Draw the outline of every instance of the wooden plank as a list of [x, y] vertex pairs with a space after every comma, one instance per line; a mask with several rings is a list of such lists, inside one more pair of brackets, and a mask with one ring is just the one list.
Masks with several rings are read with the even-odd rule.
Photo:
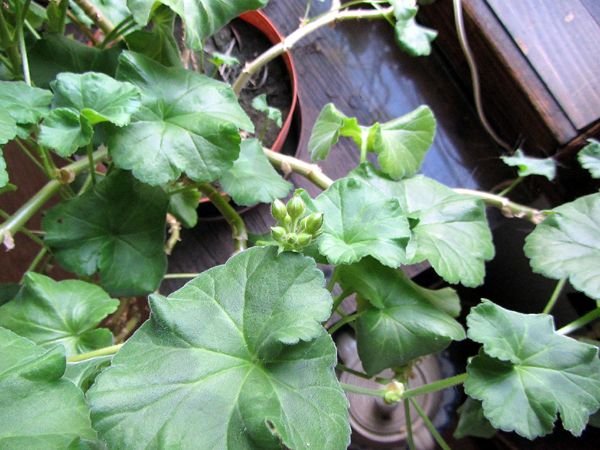
[[581, 0], [581, 1], [591, 15], [598, 24], [600, 24], [600, 2], [597, 0]]
[[520, 1], [486, 0], [522, 52], [558, 102], [576, 128], [580, 130], [590, 125], [600, 116], [600, 31], [600, 27], [583, 3], [578, 0], [534, 0]]

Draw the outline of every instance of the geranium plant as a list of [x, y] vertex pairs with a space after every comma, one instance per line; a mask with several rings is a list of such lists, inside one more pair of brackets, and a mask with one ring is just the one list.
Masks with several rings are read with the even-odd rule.
[[[385, 19], [393, 24], [399, 45], [413, 56], [428, 55], [435, 32], [417, 24], [415, 0], [336, 2], [326, 14], [304, 20], [298, 30], [244, 67], [231, 85], [183, 66], [180, 42], [183, 35], [187, 51], [203, 55], [206, 39], [241, 12], [265, 6], [268, 0], [105, 0], [48, 1], [7, 0], [0, 9], [0, 63], [0, 143], [15, 141], [49, 179], [45, 186], [0, 225], [0, 243], [12, 251], [15, 233], [25, 233], [41, 245], [15, 294], [3, 296], [0, 308], [0, 449], [115, 448], [245, 448], [344, 449], [351, 441], [345, 390], [409, 406], [418, 396], [463, 384], [469, 399], [462, 408], [458, 434], [493, 434], [495, 429], [515, 432], [530, 439], [550, 433], [559, 414], [564, 428], [579, 436], [600, 406], [600, 367], [597, 346], [566, 336], [600, 316], [599, 308], [556, 331], [550, 311], [566, 281], [592, 299], [600, 299], [600, 194], [594, 193], [548, 211], [536, 210], [495, 194], [448, 187], [417, 173], [436, 132], [434, 114], [426, 105], [386, 123], [365, 124], [327, 104], [315, 124], [309, 145], [313, 161], [325, 159], [341, 136], [352, 138], [360, 154], [360, 165], [343, 178], [333, 182], [317, 165], [265, 149], [236, 96], [259, 70], [317, 28], [342, 20]], [[466, 330], [459, 321], [460, 299], [450, 286], [436, 291], [417, 285], [399, 270], [405, 265], [426, 262], [448, 283], [474, 287], [484, 283], [485, 263], [495, 255], [485, 206], [499, 207], [505, 215], [537, 224], [524, 246], [534, 271], [560, 282], [544, 313], [532, 315], [509, 311], [486, 299], [467, 314]], [[199, 196], [209, 197], [231, 226], [236, 252], [225, 264], [203, 272], [166, 298], [156, 291], [167, 274], [167, 255], [176, 243], [179, 226], [194, 226]], [[419, 387], [410, 387], [411, 372], [420, 359], [467, 338], [482, 345], [463, 373]], [[331, 335], [343, 326], [353, 327], [365, 376], [370, 379], [391, 368], [394, 376], [375, 390], [338, 382], [336, 348]], [[272, 202], [273, 230], [250, 249], [244, 220], [220, 192], [228, 193], [240, 206]], [[137, 323], [123, 325], [116, 335], [103, 326], [128, 307], [129, 297], [148, 295], [152, 316], [129, 338]], [[518, 154], [505, 161], [519, 167], [519, 175], [553, 175], [553, 160], [540, 161]], [[284, 203], [292, 187], [275, 169], [301, 174], [324, 191], [314, 199], [299, 189]], [[592, 141], [580, 155], [581, 164], [599, 177], [600, 145]], [[56, 281], [43, 274], [49, 258], [80, 279]], [[11, 191], [11, 168], [0, 157], [0, 190]], [[26, 227], [29, 220], [43, 209], [42, 239]], [[261, 96], [254, 104], [276, 122], [281, 118]], [[236, 64], [224, 55], [212, 55], [213, 65]], [[327, 282], [319, 264], [331, 264], [333, 273]], [[60, 202], [51, 208], [46, 203], [60, 194]], [[344, 307], [354, 295], [356, 310]], [[439, 434], [432, 430], [441, 447], [448, 448]]]

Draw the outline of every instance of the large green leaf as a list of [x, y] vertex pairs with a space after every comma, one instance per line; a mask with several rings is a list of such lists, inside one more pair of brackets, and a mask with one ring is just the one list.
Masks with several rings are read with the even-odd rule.
[[101, 285], [110, 293], [117, 296], [140, 295], [154, 291], [160, 283], [166, 269], [166, 257], [163, 251], [166, 213], [168, 200], [162, 189], [148, 186], [139, 182], [127, 172], [113, 171], [91, 190], [80, 196], [56, 206], [48, 212], [43, 221], [43, 227], [46, 232], [45, 241], [53, 250], [55, 256], [63, 267], [80, 275], [91, 275], [99, 270]]
[[559, 279], [568, 278], [574, 287], [594, 299], [600, 299], [600, 194], [591, 194], [553, 209], [548, 217], [527, 237], [524, 249], [526, 254], [530, 259], [531, 266], [534, 271], [550, 278]]
[[588, 420], [588, 416], [600, 407], [600, 362], [597, 348], [555, 333], [552, 316], [544, 314], [528, 315], [510, 311], [485, 300], [472, 310], [467, 319], [469, 338], [483, 344], [483, 351], [469, 363], [467, 370], [468, 377], [465, 383], [465, 389], [468, 395], [483, 402], [484, 414], [495, 428], [515, 432], [530, 439], [550, 433], [559, 412], [564, 428], [576, 435], [580, 435]]
[[1, 147], [0, 149], [0, 189], [4, 187], [8, 184], [9, 180], [9, 175], [8, 175], [6, 163], [3, 154]]
[[0, 81], [0, 110], [12, 117], [17, 124], [32, 124], [36, 123], [48, 113], [50, 103], [52, 99], [52, 93], [46, 90], [32, 87], [21, 81]]
[[338, 141], [340, 136], [353, 137], [360, 142], [361, 132], [361, 128], [356, 118], [352, 118], [348, 117], [336, 108], [334, 104], [328, 103], [321, 111], [313, 127], [308, 145], [308, 149], [311, 155], [312, 160], [316, 161], [326, 159], [331, 149]]
[[239, 155], [240, 138], [238, 129], [253, 130], [253, 125], [241, 108], [231, 88], [225, 84], [185, 69], [165, 67], [140, 54], [125, 52], [120, 58], [117, 78], [130, 82], [139, 87], [142, 93], [142, 107], [133, 117], [132, 123], [125, 127], [114, 129], [108, 143], [109, 150], [117, 167], [131, 169], [137, 178], [151, 185], [163, 184], [177, 179], [183, 172], [191, 179], [201, 182], [213, 181], [230, 168]]
[[587, 144], [578, 154], [578, 159], [581, 165], [588, 170], [591, 174], [593, 178], [600, 178], [600, 142], [594, 139], [589, 139]]
[[144, 26], [148, 21], [153, 7], [160, 3], [168, 6], [181, 17], [184, 22], [187, 46], [195, 50], [201, 50], [205, 39], [213, 34], [234, 18], [246, 11], [260, 8], [265, 6], [269, 0], [239, 0], [233, 1], [211, 0], [128, 0], [127, 4], [137, 22]]
[[119, 302], [111, 298], [100, 288], [95, 285], [76, 280], [70, 280], [57, 282], [45, 276], [29, 272], [24, 279], [24, 285], [15, 299], [0, 307], [0, 326], [8, 329], [31, 340], [40, 346], [51, 348], [57, 345], [63, 345], [68, 356], [111, 345], [113, 340], [110, 330], [96, 327], [106, 316], [117, 309]]
[[81, 114], [93, 125], [103, 122], [109, 122], [121, 127], [128, 124], [132, 115], [140, 108], [140, 93], [138, 88], [130, 83], [116, 80], [109, 76], [102, 73], [89, 72], [84, 74], [64, 73], [59, 74], [55, 81], [50, 84], [54, 94], [53, 107], [58, 108], [68, 108]]
[[419, 176], [396, 182], [375, 171], [371, 165], [362, 165], [352, 173], [368, 183], [372, 188], [385, 196], [398, 199], [405, 213], [411, 220], [412, 235], [406, 250], [408, 263], [417, 263], [427, 260], [441, 277], [451, 283], [461, 283], [466, 286], [473, 287], [482, 284], [485, 274], [485, 262], [494, 257], [494, 248], [491, 234], [486, 217], [484, 204], [478, 200], [454, 193], [451, 189], [427, 177]]
[[352, 264], [367, 256], [372, 256], [383, 264], [392, 267], [397, 267], [406, 261], [405, 249], [410, 233], [408, 221], [396, 199], [388, 199], [382, 196], [365, 182], [354, 178], [344, 178], [337, 181], [314, 200], [314, 208], [324, 214], [323, 232], [318, 240], [319, 251], [333, 264]]
[[224, 191], [230, 195], [237, 204], [249, 206], [259, 203], [270, 203], [274, 200], [286, 196], [292, 187], [291, 183], [283, 179], [272, 166], [269, 162], [258, 140], [253, 139], [242, 142], [240, 153], [238, 158], [230, 169], [226, 171], [219, 181]]
[[91, 426], [88, 407], [81, 390], [68, 381], [61, 379], [65, 369], [64, 349], [57, 347], [49, 350], [40, 348], [30, 341], [0, 327], [0, 449], [61, 450], [69, 447], [71, 443], [80, 439], [95, 439], [96, 433]]
[[41, 144], [52, 149], [61, 156], [66, 157], [70, 156], [80, 148], [85, 146], [92, 142], [93, 133], [93, 129], [89, 121], [85, 117], [70, 109], [66, 108], [59, 108], [51, 111], [45, 119], [40, 129], [39, 140]]
[[371, 150], [378, 154], [378, 161], [383, 172], [395, 179], [413, 176], [420, 168], [426, 153], [432, 144], [435, 136], [436, 120], [429, 106], [421, 106], [413, 111], [403, 116], [380, 125], [375, 125], [374, 135]]
[[286, 252], [278, 256], [275, 248], [253, 248], [231, 258], [226, 265], [210, 269], [167, 298], [156, 295], [151, 297], [152, 316], [125, 345], [114, 358], [111, 367], [102, 373], [88, 393], [95, 427], [110, 446], [115, 448], [242, 449], [298, 448], [345, 449], [349, 443], [347, 402], [333, 371], [336, 362], [335, 347], [319, 323], [329, 316], [332, 298], [324, 287], [323, 276], [312, 259]]
[[537, 175], [544, 176], [549, 180], [553, 180], [556, 175], [556, 161], [552, 158], [540, 158], [528, 157], [519, 148], [512, 156], [502, 156], [501, 158], [503, 162], [509, 166], [518, 168], [518, 175], [521, 177], [525, 177], [531, 175]]
[[468, 436], [473, 436], [483, 438], [490, 438], [495, 435], [496, 431], [484, 414], [481, 401], [476, 400], [468, 397], [466, 401], [458, 408], [459, 420], [453, 436], [458, 439]]
[[451, 308], [460, 301], [453, 289], [447, 288], [437, 291], [424, 288], [416, 284], [400, 271], [383, 266], [373, 259], [365, 258], [359, 263], [348, 266], [339, 266], [337, 270], [343, 287], [357, 293], [360, 298], [370, 302], [361, 311], [361, 316], [357, 319], [355, 327], [359, 355], [367, 374], [374, 375], [387, 368], [402, 366], [421, 356], [440, 351], [447, 347], [452, 340], [461, 340], [466, 337], [461, 325], [449, 315], [435, 306], [441, 304]]
[[100, 72], [111, 76], [115, 75], [118, 57], [121, 52], [120, 48], [116, 46], [109, 49], [101, 50], [97, 48], [88, 46], [66, 36], [51, 34], [37, 41], [28, 52], [32, 79], [37, 86], [47, 88], [59, 73], [66, 72], [80, 73], [87, 72]]
[[[6, 112], [0, 110], [0, 145], [5, 144], [11, 140], [17, 135], [18, 131], [17, 124], [13, 117]], [[2, 185], [0, 181], [0, 188]]]
[[86, 393], [95, 380], [99, 373], [110, 365], [113, 355], [104, 356], [92, 358], [76, 362], [68, 362], [65, 370], [64, 377], [70, 381]]
[[396, 20], [395, 30], [396, 32], [396, 39], [400, 47], [411, 56], [428, 56], [431, 52], [431, 43], [437, 36], [437, 31], [421, 26], [416, 22], [415, 17], [418, 11], [417, 0], [391, 0], [391, 3], [394, 7], [394, 13]]

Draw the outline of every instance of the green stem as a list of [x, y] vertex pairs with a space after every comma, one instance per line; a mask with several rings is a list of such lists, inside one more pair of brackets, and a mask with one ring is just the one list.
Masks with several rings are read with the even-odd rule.
[[30, 151], [19, 138], [15, 138], [14, 141], [28, 158], [41, 170], [46, 174], [46, 170], [42, 164], [36, 159]]
[[565, 335], [569, 334], [585, 326], [596, 319], [600, 318], [600, 306], [588, 313], [556, 331], [558, 334]]
[[78, 362], [87, 360], [92, 359], [98, 357], [116, 354], [120, 350], [124, 344], [117, 344], [112, 346], [102, 348], [89, 352], [71, 356], [67, 358], [67, 362]]
[[353, 293], [351, 290], [344, 290], [341, 294], [336, 297], [335, 298], [333, 302], [332, 311], [335, 312], [339, 307], [345, 299]]
[[77, 18], [72, 12], [68, 10], [67, 12], [67, 16], [72, 23], [76, 25], [81, 32], [86, 35], [86, 36], [92, 45], [95, 46], [97, 45], [97, 42], [93, 34], [88, 27], [81, 22]]
[[279, 44], [275, 45], [251, 62], [247, 63], [238, 77], [233, 84], [233, 89], [237, 96], [244, 88], [253, 75], [257, 73], [267, 64], [276, 58], [289, 51], [302, 39], [321, 27], [340, 21], [364, 19], [378, 19], [385, 18], [394, 12], [391, 6], [382, 10], [363, 9], [345, 10], [341, 11], [335, 10], [326, 13], [302, 26], [281, 41]]
[[333, 184], [333, 180], [323, 173], [321, 169], [318, 165], [305, 162], [296, 158], [263, 148], [264, 153], [265, 153], [272, 165], [280, 170], [285, 174], [292, 172], [299, 174], [311, 182], [318, 187], [324, 190]]
[[344, 383], [340, 383], [342, 388], [347, 392], [355, 393], [356, 394], [365, 395], [384, 398], [386, 391], [385, 389], [372, 389], [358, 386]]
[[497, 194], [500, 196], [505, 196], [507, 195], [515, 188], [521, 183], [522, 183], [525, 178], [526, 177], [518, 177], [506, 188]]
[[337, 265], [333, 270], [329, 280], [328, 281], [326, 287], [326, 289], [332, 292], [338, 279]]
[[110, 34], [114, 27], [110, 21], [104, 17], [100, 11], [92, 4], [85, 0], [74, 0], [75, 2], [92, 21], [106, 34]]
[[162, 278], [165, 279], [189, 279], [194, 278], [200, 275], [200, 273], [170, 273], [172, 274], [167, 274]]
[[[36, 234], [29, 230], [25, 228], [21, 228], [21, 232], [34, 242], [44, 248], [45, 244], [42, 239], [39, 238]], [[0, 216], [5, 220], [10, 218], [10, 214], [6, 213], [5, 211], [0, 209]]]
[[450, 446], [445, 441], [431, 421], [428, 416], [415, 399], [410, 399], [410, 401], [417, 412], [421, 417], [424, 423], [439, 446], [444, 450], [451, 450]]
[[24, 274], [21, 280], [22, 282], [26, 273], [35, 271], [38, 265], [46, 255], [48, 250], [47, 247], [42, 247], [29, 266]]
[[541, 313], [545, 314], [550, 314], [556, 303], [566, 283], [567, 279], [566, 278], [559, 281], [556, 286], [547, 304]]
[[410, 450], [417, 450], [414, 442], [411, 417], [409, 400], [403, 400], [405, 415], [405, 423], [407, 434], [407, 443]]
[[20, 67], [20, 57], [14, 37], [11, 34], [8, 23], [5, 18], [3, 9], [4, 8], [0, 7], [0, 39], [3, 45], [6, 49], [7, 53], [11, 63], [13, 75], [18, 76], [19, 74], [18, 68]]
[[[51, 198], [58, 192], [63, 185], [57, 179], [52, 179], [44, 186], [8, 219], [0, 226], [0, 243], [8, 236], [12, 237], [16, 232], [20, 231], [31, 217]], [[88, 167], [88, 163], [87, 159], [83, 159], [63, 167], [63, 170], [69, 171], [76, 175]], [[100, 149], [94, 153], [94, 161], [100, 161], [108, 155], [106, 149]]]
[[210, 184], [206, 183], [198, 184], [198, 188], [202, 193], [206, 195], [213, 204], [219, 211], [230, 226], [232, 230], [232, 236], [234, 243], [235, 252], [240, 252], [246, 249], [248, 237], [244, 221], [238, 213], [222, 195], [221, 193]]
[[96, 179], [95, 168], [96, 164], [94, 160], [94, 155], [93, 144], [90, 142], [87, 146], [86, 150], [87, 154], [89, 168], [89, 172], [91, 176], [91, 180], [92, 186], [96, 186]]
[[402, 396], [403, 399], [409, 399], [417, 396], [426, 394], [438, 391], [461, 384], [466, 380], [468, 374], [464, 373], [452, 377], [436, 381], [416, 388], [410, 389], [404, 392]]
[[343, 326], [349, 323], [354, 321], [362, 315], [363, 315], [365, 311], [361, 311], [344, 317], [331, 326], [328, 330], [328, 334], [332, 335]]
[[27, 52], [22, 24], [18, 31], [19, 51], [20, 51], [22, 68], [24, 80], [28, 86], [32, 86], [30, 72]]
[[337, 370], [349, 373], [363, 379], [372, 380], [380, 384], [387, 384], [390, 380], [385, 378], [379, 377], [371, 377], [368, 375], [366, 373], [354, 370], [344, 365], [344, 364], [339, 363], [335, 366]]
[[122, 31], [126, 29], [133, 21], [134, 25], [135, 23], [133, 19], [133, 16], [129, 16], [124, 19], [118, 24], [106, 35], [104, 39], [99, 46], [100, 49], [104, 49], [114, 38], [119, 38]]
[[498, 208], [506, 217], [513, 218], [522, 218], [536, 224], [540, 223], [547, 217], [545, 212], [515, 203], [506, 198], [499, 195], [489, 193], [481, 191], [458, 188], [453, 189], [456, 193], [481, 199], [488, 205]]

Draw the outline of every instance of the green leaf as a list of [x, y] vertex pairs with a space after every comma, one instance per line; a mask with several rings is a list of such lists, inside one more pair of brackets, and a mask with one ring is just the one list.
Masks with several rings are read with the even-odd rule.
[[131, 115], [140, 108], [140, 91], [130, 83], [118, 81], [107, 75], [100, 73], [89, 72], [84, 74], [64, 73], [59, 74], [55, 81], [50, 84], [54, 93], [53, 108], [68, 108], [79, 113], [93, 125], [103, 122], [109, 122], [119, 126], [127, 125], [130, 121]]
[[174, 23], [175, 15], [168, 7], [161, 7], [152, 15], [152, 30], [139, 30], [127, 35], [125, 39], [127, 43], [129, 50], [142, 54], [166, 66], [175, 67], [182, 67], [181, 59], [177, 43], [174, 34]]
[[323, 160], [327, 158], [331, 148], [338, 142], [340, 136], [354, 137], [360, 141], [361, 133], [361, 129], [356, 118], [349, 118], [340, 111], [332, 103], [328, 103], [322, 110], [317, 118], [312, 130], [308, 145], [309, 152], [313, 161]]
[[128, 0], [127, 4], [138, 24], [145, 25], [148, 21], [153, 8], [158, 2], [168, 6], [183, 19], [186, 32], [186, 45], [195, 51], [203, 48], [204, 40], [216, 32], [234, 18], [246, 11], [257, 9], [265, 6], [269, 0], [239, 0], [226, 2], [219, 0]]
[[435, 136], [436, 120], [430, 108], [426, 106], [421, 106], [413, 111], [401, 117], [377, 126], [370, 150], [378, 154], [378, 161], [383, 172], [395, 179], [400, 179], [414, 175], [420, 168], [426, 153], [432, 144]]
[[280, 110], [274, 107], [269, 106], [267, 102], [267, 94], [261, 94], [253, 99], [251, 104], [254, 109], [265, 114], [267, 118], [276, 124], [280, 129], [282, 126], [282, 114]]
[[87, 392], [92, 385], [99, 374], [110, 365], [113, 355], [107, 355], [93, 358], [77, 362], [68, 362], [65, 371], [64, 377], [81, 389], [82, 391]]
[[51, 111], [45, 119], [40, 128], [39, 142], [43, 145], [55, 150], [58, 155], [65, 157], [70, 156], [80, 148], [85, 146], [92, 142], [93, 128], [87, 119], [71, 109], [65, 108], [59, 108]]
[[50, 86], [50, 82], [54, 80], [59, 73], [66, 72], [78, 73], [89, 72], [100, 72], [111, 76], [115, 75], [118, 59], [121, 49], [116, 46], [109, 49], [101, 50], [97, 48], [88, 46], [77, 41], [61, 35], [50, 34], [37, 41], [28, 52], [32, 80], [38, 86], [46, 88]]
[[468, 398], [458, 409], [459, 419], [457, 427], [453, 435], [455, 439], [460, 439], [469, 436], [484, 438], [490, 438], [494, 436], [496, 431], [487, 418], [484, 416], [482, 404], [480, 401]]
[[15, 298], [17, 294], [21, 287], [18, 283], [0, 283], [0, 306], [10, 301]]
[[526, 239], [524, 250], [530, 261], [533, 271], [554, 279], [568, 278], [574, 287], [594, 299], [600, 299], [600, 194], [591, 194], [553, 209], [550, 214]]
[[383, 264], [392, 267], [397, 267], [406, 261], [405, 249], [410, 233], [408, 221], [396, 199], [388, 199], [382, 196], [363, 181], [351, 178], [344, 178], [337, 181], [313, 201], [314, 209], [324, 214], [323, 232], [318, 239], [319, 250], [333, 264], [352, 264], [367, 256], [372, 256]]
[[467, 319], [469, 338], [483, 344], [483, 351], [469, 363], [467, 370], [468, 377], [465, 383], [465, 389], [468, 395], [483, 402], [484, 414], [495, 428], [515, 432], [530, 439], [550, 433], [559, 411], [564, 428], [576, 436], [580, 435], [588, 420], [588, 416], [600, 408], [600, 362], [597, 348], [555, 333], [552, 316], [544, 314], [523, 314], [510, 311], [485, 300], [482, 304], [473, 308]]
[[416, 0], [393, 0], [390, 2], [394, 7], [394, 13], [396, 20], [395, 30], [397, 42], [401, 48], [411, 56], [428, 56], [431, 52], [431, 42], [438, 36], [436, 31], [420, 25], [416, 22], [415, 17], [418, 11]]
[[50, 103], [52, 99], [52, 93], [46, 90], [32, 87], [21, 81], [0, 81], [0, 110], [9, 115], [18, 124], [35, 124], [48, 113]]
[[113, 339], [110, 329], [96, 328], [102, 320], [117, 309], [119, 302], [111, 298], [99, 287], [82, 281], [72, 280], [57, 282], [43, 275], [30, 272], [25, 275], [24, 285], [15, 299], [0, 307], [0, 326], [10, 330], [30, 340], [43, 347], [51, 348], [62, 344], [68, 356], [112, 345]]
[[191, 228], [195, 227], [198, 221], [198, 216], [197, 209], [202, 195], [198, 189], [187, 189], [169, 196], [169, 201], [168, 212], [172, 214], [185, 228]]
[[131, 170], [138, 179], [152, 185], [164, 184], [177, 179], [183, 173], [195, 181], [202, 182], [214, 181], [233, 165], [239, 154], [240, 137], [239, 128], [253, 132], [253, 125], [240, 106], [231, 88], [225, 84], [185, 69], [167, 68], [139, 54], [125, 52], [121, 55], [117, 78], [130, 82], [139, 87], [142, 93], [142, 107], [133, 117], [132, 124], [113, 131], [108, 143], [109, 150], [117, 167]]
[[531, 175], [537, 175], [544, 176], [551, 181], [556, 177], [556, 161], [552, 158], [540, 158], [528, 157], [519, 148], [512, 156], [501, 156], [502, 161], [509, 166], [518, 168], [518, 173], [519, 177], [525, 177]]
[[250, 206], [259, 203], [271, 203], [273, 200], [287, 196], [293, 185], [282, 178], [272, 166], [263, 151], [260, 142], [255, 139], [242, 141], [240, 153], [238, 158], [230, 169], [226, 171], [219, 181], [224, 191], [230, 195], [238, 205]]
[[70, 382], [61, 378], [65, 369], [65, 360], [63, 349], [59, 347], [49, 350], [40, 348], [28, 340], [0, 327], [0, 449], [61, 450], [68, 447], [71, 442], [79, 438], [96, 439], [96, 433], [91, 426], [88, 407], [81, 391]]
[[594, 139], [589, 139], [587, 144], [578, 154], [578, 159], [581, 165], [590, 172], [593, 178], [600, 178], [600, 142]]
[[139, 182], [127, 172], [113, 171], [92, 189], [80, 196], [60, 204], [48, 211], [42, 224], [46, 233], [45, 241], [52, 249], [55, 257], [64, 268], [80, 275], [91, 275], [99, 270], [101, 285], [114, 296], [142, 295], [153, 291], [158, 287], [166, 269], [166, 257], [163, 251], [166, 215], [168, 200], [162, 189], [150, 187]]
[[191, 449], [229, 448], [234, 449], [272, 449], [285, 448], [345, 449], [349, 443], [347, 402], [333, 371], [336, 360], [335, 346], [319, 323], [329, 316], [332, 301], [329, 292], [325, 289], [323, 276], [312, 259], [286, 252], [278, 256], [275, 248], [252, 248], [233, 257], [225, 265], [208, 270], [169, 297], [151, 296], [152, 316], [113, 358], [112, 366], [100, 375], [88, 393], [94, 425], [111, 448], [139, 449], [153, 447]]
[[[0, 145], [6, 144], [14, 138], [18, 134], [17, 124], [13, 118], [6, 112], [0, 110]], [[2, 185], [0, 180], [0, 182], [0, 188]], [[0, 154], [0, 158], [2, 158], [1, 153]], [[0, 170], [2, 170], [1, 166]], [[5, 170], [5, 164], [4, 167]]]
[[362, 313], [355, 323], [358, 352], [367, 374], [372, 376], [387, 368], [402, 366], [419, 357], [443, 350], [454, 340], [461, 340], [466, 337], [462, 326], [447, 313], [439, 309], [435, 305], [447, 303], [449, 309], [460, 303], [455, 292], [450, 287], [437, 291], [424, 288], [414, 283], [401, 271], [383, 266], [371, 258], [365, 258], [360, 263], [348, 266], [341, 266], [337, 268], [342, 286], [357, 293], [360, 299], [368, 300], [370, 304], [360, 309]]
[[381, 195], [398, 199], [405, 213], [412, 222], [412, 235], [406, 249], [408, 263], [417, 263], [427, 260], [439, 275], [451, 283], [460, 283], [471, 288], [482, 284], [485, 274], [485, 262], [494, 257], [494, 249], [491, 232], [486, 219], [485, 206], [481, 201], [457, 194], [445, 186], [427, 177], [419, 176], [397, 182], [391, 180], [375, 170], [369, 165], [362, 165], [352, 173], [366, 182]]
[[9, 184], [9, 173], [8, 175], [6, 163], [3, 154], [1, 147], [0, 150], [0, 190]]

